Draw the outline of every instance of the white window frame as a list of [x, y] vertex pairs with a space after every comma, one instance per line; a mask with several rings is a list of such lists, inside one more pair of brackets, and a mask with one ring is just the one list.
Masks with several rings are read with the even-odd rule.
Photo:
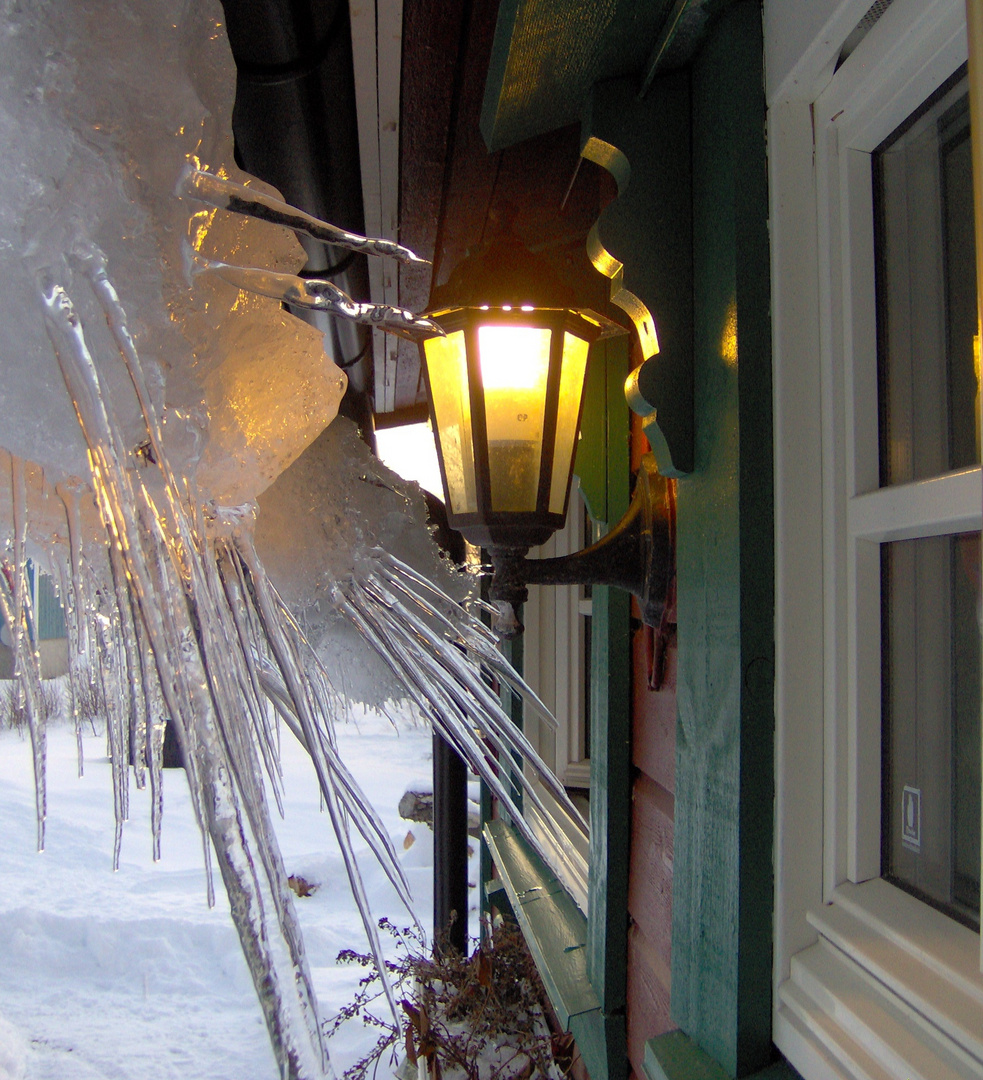
[[[523, 609], [524, 631], [523, 673], [526, 680], [551, 710], [559, 723], [554, 733], [534, 717], [530, 720], [528, 734], [545, 760], [553, 765], [556, 774], [566, 787], [587, 789], [590, 784], [589, 748], [585, 745], [585, 715], [584, 616], [591, 615], [591, 600], [585, 597], [584, 586], [531, 586], [528, 600]], [[574, 475], [566, 523], [535, 554], [536, 559], [572, 554], [582, 549], [586, 511], [577, 479]]]
[[[524, 732], [565, 787], [583, 789], [590, 787], [589, 748], [585, 745], [585, 617], [591, 614], [591, 599], [585, 599], [583, 586], [529, 586], [529, 600], [523, 606], [523, 677], [558, 721], [554, 730], [527, 709]], [[556, 853], [555, 871], [585, 915], [588, 910], [588, 875], [589, 841], [586, 821], [571, 822], [542, 787], [538, 790], [546, 806], [555, 813], [553, 825], [539, 820], [539, 812], [528, 802], [525, 813], [530, 826], [546, 840], [560, 832], [568, 839], [563, 851]], [[542, 558], [569, 555], [582, 549], [586, 512], [575, 475], [565, 524], [534, 555]]]
[[[983, 984], [979, 936], [880, 879], [880, 542], [978, 529], [983, 519], [983, 484], [979, 468], [879, 491], [873, 231], [870, 153], [966, 59], [965, 0], [896, 0], [834, 74], [839, 46], [869, 6], [869, 0], [812, 0], [829, 11], [825, 24], [769, 89], [769, 163], [771, 208], [776, 458], [776, 869], [774, 1035], [776, 1043], [806, 1078], [983, 1077]], [[789, 61], [781, 38], [796, 16], [782, 0], [765, 4], [766, 55]]]

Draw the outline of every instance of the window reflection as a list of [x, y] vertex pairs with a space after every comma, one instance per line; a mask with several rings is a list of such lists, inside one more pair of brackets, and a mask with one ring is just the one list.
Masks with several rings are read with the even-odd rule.
[[876, 228], [875, 242], [878, 309], [878, 349], [881, 485], [903, 483], [980, 463], [979, 389], [974, 233], [967, 80], [960, 72], [881, 145], [872, 157]]

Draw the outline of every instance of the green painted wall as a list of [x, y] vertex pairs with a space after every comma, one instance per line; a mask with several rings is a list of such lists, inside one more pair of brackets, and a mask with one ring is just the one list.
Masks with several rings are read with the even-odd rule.
[[678, 485], [678, 698], [671, 1005], [673, 1020], [732, 1076], [748, 1075], [770, 1060], [773, 764], [773, 568], [770, 295], [760, 5], [750, 0], [724, 14], [693, 67], [694, 300], [695, 306], [695, 471]]

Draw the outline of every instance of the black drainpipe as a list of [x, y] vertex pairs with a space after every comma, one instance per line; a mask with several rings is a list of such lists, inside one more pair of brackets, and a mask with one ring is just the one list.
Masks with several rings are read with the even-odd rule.
[[[275, 186], [289, 203], [348, 230], [364, 233], [364, 218], [348, 0], [223, 0], [228, 36], [237, 68], [237, 86], [233, 117], [236, 162], [242, 169]], [[296, 312], [325, 334], [325, 351], [349, 376], [349, 387], [340, 410], [357, 422], [368, 445], [374, 445], [372, 330], [318, 312]], [[301, 274], [328, 277], [357, 300], [369, 300], [367, 258], [300, 236], [309, 260]]]

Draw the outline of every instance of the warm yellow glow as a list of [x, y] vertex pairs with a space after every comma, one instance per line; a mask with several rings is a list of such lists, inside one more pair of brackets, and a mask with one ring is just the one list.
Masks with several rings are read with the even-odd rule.
[[445, 470], [451, 512], [458, 514], [471, 513], [477, 511], [477, 503], [466, 351], [463, 331], [455, 331], [442, 338], [427, 339], [424, 349], [435, 417]]
[[549, 507], [550, 513], [563, 513], [577, 434], [581, 400], [584, 384], [589, 346], [587, 341], [567, 332], [564, 337], [559, 393], [557, 424], [551, 481]]
[[517, 326], [483, 326], [478, 328], [479, 361], [484, 393], [492, 508], [497, 511], [532, 511], [536, 509], [539, 485], [552, 330]]
[[481, 376], [485, 390], [530, 390], [539, 388], [545, 396], [545, 381], [548, 373], [551, 333], [549, 329], [532, 328], [517, 326], [480, 326], [478, 336]]
[[737, 319], [736, 300], [732, 299], [726, 313], [725, 322], [720, 345], [721, 357], [728, 366], [737, 365], [738, 357]]

